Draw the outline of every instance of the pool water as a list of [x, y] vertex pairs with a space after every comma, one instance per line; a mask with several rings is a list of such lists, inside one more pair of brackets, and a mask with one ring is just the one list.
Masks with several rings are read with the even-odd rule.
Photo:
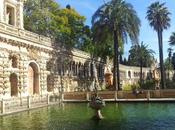
[[79, 104], [70, 103], [70, 104], [57, 105], [49, 107], [42, 108], [30, 111], [23, 112], [16, 114], [11, 115], [2, 117], [0, 117], [0, 130], [175, 130], [175, 103], [116, 103], [112, 103], [106, 104], [106, 107], [102, 109], [102, 113], [105, 118], [103, 120], [99, 121], [92, 120], [91, 118], [95, 112], [90, 108], [89, 108], [88, 104], [83, 103]]

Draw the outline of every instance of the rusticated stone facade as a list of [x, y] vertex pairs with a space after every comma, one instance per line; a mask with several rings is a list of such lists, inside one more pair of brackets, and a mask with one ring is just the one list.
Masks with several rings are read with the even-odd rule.
[[[102, 84], [104, 83], [104, 75], [105, 65], [103, 61], [99, 58], [95, 59], [91, 57], [91, 55], [82, 51], [74, 49], [69, 50], [62, 48], [55, 47], [51, 39], [28, 31], [24, 30], [23, 25], [23, 0], [1, 0], [0, 3], [0, 98], [6, 98], [18, 96], [39, 95], [50, 93], [57, 93], [61, 91], [83, 91], [87, 90], [90, 91], [94, 89], [93, 86], [97, 83], [93, 81], [95, 77], [98, 77], [99, 83]], [[139, 68], [135, 67], [131, 67], [120, 65], [121, 77], [122, 82], [126, 83], [129, 82], [134, 82], [138, 80], [138, 75], [135, 75], [139, 72]], [[143, 71], [146, 75], [149, 71], [149, 68], [144, 68]]]

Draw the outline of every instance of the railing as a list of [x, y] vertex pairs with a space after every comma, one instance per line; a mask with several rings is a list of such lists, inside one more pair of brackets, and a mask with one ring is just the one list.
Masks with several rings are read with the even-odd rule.
[[[30, 110], [28, 109], [35, 108], [45, 106], [51, 104], [60, 103], [61, 101], [72, 102], [77, 102], [86, 101], [86, 102], [90, 101], [93, 96], [95, 96], [95, 93], [93, 92], [66, 92], [62, 94], [42, 95], [34, 96], [10, 98], [11, 99], [4, 99], [0, 100], [0, 115], [8, 114], [11, 113], [26, 110]], [[102, 97], [105, 101], [175, 101], [175, 90], [147, 90], [143, 91], [140, 91], [140, 93], [134, 93], [131, 91], [102, 91], [98, 92], [98, 96]]]
[[[173, 99], [175, 102], [175, 90], [143, 90], [145, 91], [140, 91], [137, 93], [136, 93], [132, 91], [100, 91], [98, 92], [98, 96], [102, 97], [104, 100], [108, 101], [126, 101], [131, 99], [131, 101], [137, 101], [138, 98], [138, 101], [144, 99], [144, 101], [152, 101], [150, 100], [157, 101], [155, 100], [159, 101], [159, 100], [163, 101], [163, 99], [168, 101], [170, 98], [171, 102]], [[65, 92], [63, 96], [63, 101], [88, 101], [90, 100], [93, 95], [94, 97], [94, 92]]]
[[0, 23], [0, 32], [5, 33], [7, 33], [9, 35], [18, 36], [19, 38], [31, 41], [41, 45], [44, 45], [50, 47], [52, 46], [52, 43], [50, 38], [40, 35], [39, 35], [35, 33], [33, 33], [29, 31], [16, 28], [14, 26], [3, 23]]
[[7, 99], [2, 99], [0, 102], [0, 114], [1, 112], [0, 116], [2, 114], [6, 114], [20, 111], [27, 110], [31, 108], [35, 108], [45, 106], [56, 102], [60, 102], [60, 97], [55, 95], [37, 95], [39, 96], [34, 96], [20, 97], [22, 98], [18, 97]]

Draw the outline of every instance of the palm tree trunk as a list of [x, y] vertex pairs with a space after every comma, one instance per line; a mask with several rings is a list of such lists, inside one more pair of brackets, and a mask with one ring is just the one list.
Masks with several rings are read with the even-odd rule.
[[143, 71], [142, 73], [143, 68], [142, 70], [143, 66], [143, 62], [141, 57], [140, 62], [140, 85], [142, 88], [143, 77], [142, 75]]
[[[113, 85], [116, 90], [119, 90], [120, 88], [120, 80], [119, 67], [119, 63], [118, 59], [119, 55], [118, 48], [119, 47], [118, 42], [118, 38], [117, 31], [114, 27], [114, 33], [113, 31], [114, 35], [114, 62], [113, 60], [114, 64], [113, 62], [114, 67], [113, 76]], [[117, 80], [116, 78], [117, 76]]]
[[159, 52], [160, 64], [161, 78], [161, 88], [164, 89], [165, 87], [165, 78], [164, 71], [163, 58], [163, 41], [162, 34], [162, 30], [159, 29], [158, 32], [158, 36], [159, 48]]
[[170, 80], [170, 66], [171, 58], [170, 60], [171, 57], [169, 55], [169, 59], [168, 72], [168, 80]]

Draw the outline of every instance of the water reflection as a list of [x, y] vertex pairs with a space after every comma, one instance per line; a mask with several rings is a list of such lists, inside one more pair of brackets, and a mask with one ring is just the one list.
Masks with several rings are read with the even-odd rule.
[[154, 130], [161, 129], [159, 130], [168, 129], [175, 129], [175, 104], [171, 103], [116, 103], [110, 103], [105, 105], [107, 106], [101, 110], [105, 118], [99, 121], [91, 119], [93, 115], [93, 110], [89, 108], [87, 104], [62, 104], [30, 111], [28, 111], [8, 116], [0, 117], [0, 130], [117, 130], [125, 130], [129, 129], [138, 130], [144, 129], [145, 130]]

